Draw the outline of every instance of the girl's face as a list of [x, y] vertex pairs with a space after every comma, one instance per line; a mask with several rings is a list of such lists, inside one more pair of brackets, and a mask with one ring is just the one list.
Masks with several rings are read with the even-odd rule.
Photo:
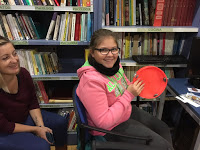
[[18, 73], [20, 69], [19, 60], [19, 58], [15, 50], [15, 49], [11, 43], [8, 43], [2, 46], [0, 46], [0, 71], [2, 75], [13, 75]]
[[[102, 54], [104, 50], [102, 49], [111, 49], [109, 50], [113, 49], [118, 49], [117, 44], [113, 38], [114, 37], [108, 36], [110, 37], [105, 37], [102, 41], [96, 48], [97, 50], [98, 48], [98, 50], [91, 51], [91, 54], [94, 59], [100, 64], [101, 64], [105, 67], [108, 68], [112, 68], [117, 60], [118, 56], [118, 53], [113, 54], [115, 52], [113, 50], [113, 53], [110, 51], [107, 53], [109, 54]], [[101, 53], [99, 50], [100, 49], [101, 49]]]

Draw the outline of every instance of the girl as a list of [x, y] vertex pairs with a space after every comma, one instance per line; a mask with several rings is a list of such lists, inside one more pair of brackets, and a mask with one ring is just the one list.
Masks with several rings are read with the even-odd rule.
[[[139, 95], [143, 89], [145, 85], [143, 82], [138, 79], [136, 82], [132, 83], [128, 80], [124, 73], [123, 69], [120, 63], [119, 57], [118, 55], [120, 51], [117, 40], [113, 32], [105, 29], [95, 31], [91, 39], [90, 48], [90, 54], [88, 59], [83, 66], [79, 69], [77, 71], [80, 81], [76, 92], [88, 112], [86, 112], [89, 125], [109, 130], [130, 134], [137, 136], [151, 136], [153, 139], [150, 145], [156, 149], [161, 150], [172, 150], [173, 148], [171, 144], [172, 143], [170, 134], [169, 129], [165, 123], [160, 120], [141, 110], [136, 107], [131, 105], [131, 101], [132, 101], [134, 97]], [[94, 131], [90, 131], [92, 135], [100, 135], [104, 136], [107, 141], [126, 141], [132, 143], [136, 142], [136, 140], [124, 138], [117, 136], [106, 135], [102, 133]]]

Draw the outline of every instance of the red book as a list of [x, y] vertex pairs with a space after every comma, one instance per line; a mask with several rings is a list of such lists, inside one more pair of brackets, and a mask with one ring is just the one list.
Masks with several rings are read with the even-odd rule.
[[182, 0], [182, 5], [180, 18], [179, 22], [179, 26], [183, 26], [185, 24], [183, 22], [184, 20], [186, 8], [186, 4], [187, 0]]
[[171, 21], [173, 9], [174, 7], [173, 8], [174, 4], [174, 0], [171, 0], [169, 7], [169, 11], [167, 20], [166, 25], [169, 26], [171, 25]]
[[154, 22], [153, 26], [161, 26], [162, 24], [162, 20], [164, 8], [164, 4], [165, 0], [157, 0], [156, 8], [155, 13]]
[[167, 11], [166, 7], [167, 8], [166, 4], [167, 6], [167, 1], [165, 1], [164, 4], [163, 14], [162, 21], [162, 26], [164, 26], [164, 21], [166, 17], [166, 9]]
[[169, 24], [170, 26], [174, 26], [176, 21], [176, 12], [178, 11], [177, 8], [177, 4], [178, 0], [174, 0], [174, 2], [173, 6], [171, 19]]
[[75, 30], [75, 39], [73, 40], [78, 41], [79, 41], [79, 39], [80, 35], [79, 37], [80, 29], [80, 23], [81, 13], [77, 13], [76, 16]]
[[183, 26], [186, 26], [187, 22], [188, 13], [189, 9], [189, 1], [192, 1], [190, 0], [186, 0], [185, 3], [185, 10], [183, 16], [184, 16], [183, 19]]
[[40, 91], [42, 95], [42, 97], [44, 101], [44, 103], [48, 103], [49, 101], [49, 100], [48, 96], [44, 87], [44, 85], [42, 81], [37, 81]]
[[56, 0], [54, 0], [54, 1], [56, 5], [56, 6], [60, 6], [59, 2]]
[[190, 0], [192, 1], [188, 1], [190, 2], [190, 7], [189, 5], [190, 9], [189, 7], [190, 12], [189, 10], [188, 21], [187, 19], [188, 23], [188, 26], [192, 26], [193, 19], [194, 15], [195, 6], [196, 2], [196, 0]]
[[166, 10], [164, 14], [163, 26], [166, 26], [167, 25], [168, 17], [169, 12], [170, 4], [172, 0], [168, 0], [168, 2], [167, 0], [165, 6], [166, 4]]
[[177, 13], [177, 17], [176, 26], [180, 26], [180, 20], [182, 13], [181, 15], [183, 6], [183, 0], [179, 0], [178, 4], [179, 2], [179, 8]]

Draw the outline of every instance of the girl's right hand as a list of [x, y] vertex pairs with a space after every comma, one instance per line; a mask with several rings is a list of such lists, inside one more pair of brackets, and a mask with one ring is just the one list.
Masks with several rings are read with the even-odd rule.
[[134, 96], [138, 96], [144, 88], [144, 84], [145, 85], [142, 80], [138, 79], [133, 83], [132, 83], [128, 86], [127, 90], [133, 94]]

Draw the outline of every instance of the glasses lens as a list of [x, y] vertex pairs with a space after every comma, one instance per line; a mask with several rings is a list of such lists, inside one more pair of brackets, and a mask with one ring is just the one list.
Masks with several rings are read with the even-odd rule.
[[119, 48], [114, 48], [111, 50], [113, 54], [117, 54], [119, 52]]
[[109, 49], [105, 48], [100, 50], [101, 54], [106, 55], [109, 53]]

